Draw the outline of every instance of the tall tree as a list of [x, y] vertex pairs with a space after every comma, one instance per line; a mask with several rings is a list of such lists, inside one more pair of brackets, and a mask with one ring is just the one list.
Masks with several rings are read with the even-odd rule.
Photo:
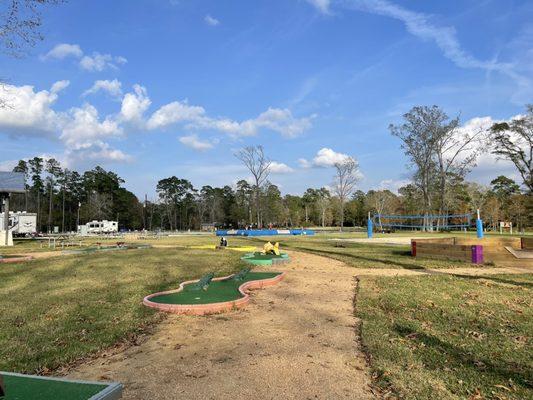
[[414, 168], [414, 181], [420, 189], [423, 195], [424, 223], [424, 230], [430, 226], [428, 216], [432, 209], [432, 188], [437, 178], [435, 158], [435, 150], [440, 137], [442, 117], [440, 110], [436, 106], [430, 107], [423, 107], [419, 106], [411, 109], [408, 113], [404, 114], [404, 122], [400, 125], [390, 125], [389, 128], [393, 136], [400, 138], [402, 142], [401, 146], [410, 161], [410, 166]]
[[527, 111], [526, 115], [514, 119], [509, 122], [503, 122], [494, 124], [491, 128], [491, 141], [493, 145], [493, 151], [499, 158], [511, 161], [515, 166], [522, 178], [524, 185], [529, 193], [533, 196], [533, 103], [527, 106]]
[[333, 187], [334, 187], [334, 192], [339, 199], [340, 217], [340, 230], [343, 231], [344, 221], [344, 209], [346, 201], [355, 188], [355, 186], [360, 179], [359, 167], [357, 161], [353, 158], [349, 157], [343, 161], [335, 163], [334, 166], [336, 170]]
[[36, 199], [36, 203], [37, 225], [37, 231], [41, 231], [41, 207], [40, 205], [41, 195], [43, 191], [44, 185], [43, 181], [41, 176], [43, 171], [44, 162], [43, 158], [35, 157], [28, 161], [29, 166], [31, 175], [32, 183], [32, 191]]
[[263, 147], [259, 145], [257, 146], [249, 146], [242, 149], [235, 154], [236, 158], [242, 162], [252, 175], [254, 180], [255, 203], [256, 209], [257, 225], [259, 229], [262, 226], [261, 219], [261, 206], [260, 202], [261, 194], [261, 188], [268, 178], [270, 171], [271, 160], [265, 155]]

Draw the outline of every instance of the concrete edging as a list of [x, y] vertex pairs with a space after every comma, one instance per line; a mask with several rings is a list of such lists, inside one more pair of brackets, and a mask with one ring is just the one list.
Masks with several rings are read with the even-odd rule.
[[0, 258], [0, 263], [16, 263], [30, 261], [34, 259], [32, 256], [21, 256], [19, 257], [14, 257], [4, 258]]
[[[202, 315], [225, 312], [245, 307], [250, 302], [250, 296], [246, 291], [275, 285], [285, 278], [286, 272], [282, 273], [272, 278], [256, 280], [246, 282], [239, 286], [238, 290], [244, 296], [239, 299], [223, 302], [204, 304], [169, 304], [152, 302], [150, 299], [157, 296], [174, 293], [182, 291], [185, 285], [198, 282], [200, 279], [186, 281], [181, 283], [178, 289], [154, 293], [147, 296], [143, 299], [143, 304], [148, 307], [167, 312], [172, 313], [188, 315]], [[222, 277], [212, 279], [217, 281], [229, 278], [233, 275]]]

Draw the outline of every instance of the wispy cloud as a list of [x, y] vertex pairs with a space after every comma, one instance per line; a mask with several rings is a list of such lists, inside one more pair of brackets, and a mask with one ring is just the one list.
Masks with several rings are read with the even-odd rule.
[[204, 141], [200, 140], [198, 136], [195, 134], [194, 134], [187, 136], [183, 136], [179, 138], [179, 141], [186, 146], [198, 151], [205, 151], [210, 149], [214, 147], [214, 145], [212, 142]]
[[330, 5], [331, 1], [329, 0], [305, 0], [312, 5], [320, 12], [324, 14], [329, 14], [330, 12]]
[[63, 43], [57, 45], [47, 53], [40, 56], [41, 60], [45, 61], [54, 59], [59, 60], [63, 60], [69, 58], [74, 58], [78, 60], [79, 67], [87, 71], [94, 72], [100, 72], [109, 69], [118, 69], [120, 65], [127, 63], [127, 58], [120, 56], [115, 56], [108, 54], [102, 54], [98, 52], [94, 52], [90, 55], [86, 55], [78, 44], [73, 44]]
[[121, 82], [116, 79], [112, 80], [97, 80], [90, 89], [86, 90], [81, 96], [86, 96], [97, 93], [101, 91], [108, 93], [111, 97], [118, 98], [122, 97]]
[[207, 25], [212, 26], [218, 26], [220, 23], [221, 22], [217, 19], [208, 14], [204, 17], [204, 21]]

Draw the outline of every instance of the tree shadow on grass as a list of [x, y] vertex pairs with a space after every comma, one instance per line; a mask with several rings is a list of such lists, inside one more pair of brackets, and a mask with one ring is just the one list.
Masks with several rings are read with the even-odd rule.
[[[319, 255], [323, 255], [332, 258], [336, 258], [330, 256], [342, 256], [350, 258], [357, 260], [365, 261], [373, 263], [379, 263], [393, 266], [411, 270], [426, 270], [426, 268], [417, 264], [403, 262], [396, 260], [392, 260], [376, 258], [368, 257], [351, 253], [330, 251], [321, 249], [313, 249], [301, 247], [298, 247], [297, 250], [305, 251]], [[403, 255], [407, 255], [405, 251]]]
[[481, 279], [485, 280], [489, 280], [497, 283], [501, 283], [528, 288], [533, 287], [533, 283], [529, 282], [523, 282], [515, 281], [510, 279], [506, 279], [488, 275], [471, 275], [455, 274], [451, 274], [452, 276], [463, 279], [476, 281]]
[[[478, 357], [452, 344], [445, 342], [434, 336], [418, 331], [407, 325], [397, 323], [392, 327], [398, 334], [415, 342], [421, 343], [428, 348], [432, 348], [445, 355], [453, 359], [455, 363], [460, 364], [476, 371], [482, 370], [484, 374], [488, 374], [507, 382], [510, 378], [514, 382], [526, 388], [532, 388], [533, 376], [532, 372], [527, 365], [516, 363], [506, 363], [502, 360], [495, 360], [482, 357]], [[429, 366], [434, 362], [422, 352], [418, 353], [424, 358], [424, 365]], [[439, 370], [442, 367], [436, 364], [433, 369]]]

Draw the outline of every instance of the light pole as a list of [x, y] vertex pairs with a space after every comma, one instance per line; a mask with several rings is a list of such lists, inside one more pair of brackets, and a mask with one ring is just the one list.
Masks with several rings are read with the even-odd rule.
[[79, 231], [80, 215], [81, 202], [78, 203], [77, 218], [77, 222], [76, 229], [77, 227], [77, 232]]

